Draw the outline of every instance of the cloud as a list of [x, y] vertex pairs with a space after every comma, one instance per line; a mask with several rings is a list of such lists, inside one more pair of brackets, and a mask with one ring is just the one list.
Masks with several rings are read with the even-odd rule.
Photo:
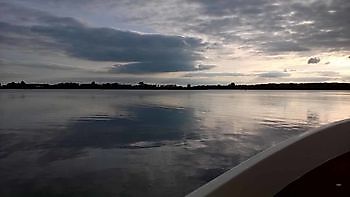
[[64, 26], [33, 26], [31, 30], [42, 35], [48, 36], [65, 45], [64, 50], [72, 56], [85, 59], [97, 61], [137, 62], [150, 62], [177, 61], [192, 62], [201, 58], [200, 54], [193, 51], [203, 46], [201, 40], [176, 36], [170, 36], [154, 34], [142, 34], [117, 30], [108, 28], [93, 28], [82, 26], [71, 26], [68, 28]]
[[307, 63], [310, 64], [318, 64], [320, 62], [320, 58], [318, 57], [313, 57], [309, 59]]
[[290, 74], [286, 72], [274, 71], [268, 71], [270, 72], [265, 72], [257, 74], [258, 77], [267, 78], [279, 78], [286, 77], [290, 76]]
[[[96, 61], [106, 61], [127, 62], [125, 66], [114, 67], [113, 71], [138, 73], [145, 72], [171, 72], [197, 70], [194, 66], [196, 60], [201, 60], [201, 55], [195, 51], [203, 45], [202, 40], [177, 36], [173, 36], [142, 34], [131, 32], [125, 32], [107, 28], [70, 27], [70, 29], [58, 26], [50, 27], [39, 27], [33, 27], [33, 31], [53, 38], [58, 42], [65, 44], [64, 50], [70, 55], [76, 57]], [[128, 63], [129, 62], [138, 62], [136, 63]]]
[[305, 72], [306, 71], [302, 72], [303, 74], [308, 75], [316, 75], [324, 77], [337, 77], [341, 76], [339, 72], [333, 71], [307, 71]]
[[264, 9], [263, 9], [268, 1], [266, 0], [226, 0], [216, 1], [214, 2], [210, 0], [194, 0], [197, 2], [203, 4], [204, 8], [204, 13], [209, 15], [222, 16], [228, 15], [234, 13], [234, 12], [250, 14], [258, 14], [264, 12]]
[[[350, 51], [350, 2], [346, 0], [293, 0], [289, 1], [277, 0], [222, 0], [218, 1], [204, 0], [167, 0], [161, 1], [151, 0], [147, 1], [137, 0], [132, 2], [125, 0], [116, 1], [108, 0], [79, 0], [75, 1], [37, 0], [26, 1], [20, 0], [0, 0], [7, 3], [0, 3], [0, 49], [12, 49], [16, 47], [20, 50], [36, 54], [40, 49], [56, 53], [57, 57], [77, 59], [87, 62], [90, 66], [95, 65], [97, 70], [107, 68], [103, 64], [111, 62], [107, 75], [120, 76], [114, 73], [134, 73], [134, 74], [206, 70], [212, 67], [199, 67], [200, 64], [210, 64], [214, 62], [225, 72], [224, 68], [232, 64], [239, 73], [242, 69], [238, 65], [245, 66], [246, 60], [263, 62], [254, 65], [253, 70], [269, 70], [269, 68], [262, 68], [266, 62], [271, 60], [270, 56], [279, 55], [287, 60], [309, 57], [314, 54], [334, 53], [341, 51], [346, 52]], [[13, 49], [13, 56], [20, 56], [24, 53], [17, 53]], [[271, 63], [276, 66], [279, 60], [273, 59]], [[258, 73], [253, 73], [248, 77], [256, 77]], [[241, 57], [234, 61], [231, 57]], [[57, 60], [56, 64], [66, 64]], [[252, 80], [264, 80], [258, 77]], [[74, 65], [71, 61], [66, 65]]]
[[41, 70], [60, 71], [81, 71], [82, 69], [68, 65], [63, 65], [51, 63], [51, 64], [32, 63], [22, 63], [8, 62], [0, 61], [0, 68], [5, 69], [5, 68], [18, 67], [22, 69], [25, 68], [29, 68]]
[[[60, 1], [48, 1], [37, 0], [30, 2], [34, 6], [49, 7], [48, 5], [56, 5], [63, 13], [74, 13], [74, 9], [80, 9], [94, 8], [90, 13], [93, 17], [77, 13], [80, 17], [94, 20], [106, 18], [105, 14], [112, 18], [120, 23], [127, 21], [128, 25], [141, 29], [146, 26], [159, 32], [167, 32], [173, 34], [184, 34], [199, 35], [221, 44], [232, 42], [243, 44], [248, 47], [254, 48], [266, 53], [301, 52], [319, 48], [327, 50], [339, 50], [350, 49], [350, 26], [348, 21], [350, 4], [347, 0], [331, 0], [309, 1], [295, 0], [289, 1], [273, 0], [222, 0], [218, 1], [202, 0], [151, 1], [135, 1], [131, 4], [127, 1], [115, 1], [105, 0], [97, 1], [91, 0], [82, 2]], [[106, 12], [96, 16], [99, 11]], [[50, 11], [55, 12], [52, 6]]]
[[13, 4], [4, 2], [0, 2], [0, 20], [19, 25], [30, 25], [36, 24], [40, 21], [41, 17], [45, 17], [49, 15], [48, 14], [42, 11], [37, 10], [18, 5]]
[[314, 49], [331, 50], [350, 50], [350, 26], [348, 18], [350, 18], [350, 3], [346, 0], [331, 0], [309, 1], [296, 0], [288, 1], [252, 0], [223, 0], [219, 1], [201, 0], [193, 0], [197, 3], [202, 6], [202, 14], [207, 16], [205, 20], [198, 25], [193, 26], [193, 30], [212, 35], [216, 35], [220, 34], [221, 38], [226, 43], [230, 41], [244, 44], [249, 47], [257, 49], [265, 53], [288, 52], [301, 52]]
[[[31, 19], [37, 23], [33, 23], [16, 25], [0, 21], [0, 27], [3, 33], [0, 33], [0, 39], [9, 42], [13, 46], [23, 47], [26, 40], [32, 41], [26, 44], [27, 47], [45, 45], [50, 45], [52, 50], [60, 50], [64, 52], [69, 56], [81, 59], [96, 61], [109, 61], [123, 63], [124, 66], [113, 67], [110, 71], [123, 73], [128, 72], [132, 73], [155, 72], [172, 72], [210, 69], [211, 67], [200, 67], [196, 66], [203, 57], [199, 51], [207, 45], [201, 39], [190, 37], [168, 35], [156, 34], [143, 34], [129, 31], [125, 31], [109, 28], [103, 28], [91, 27], [84, 24], [71, 17], [57, 17], [38, 12], [32, 10], [25, 13], [31, 16]], [[22, 9], [17, 8], [17, 11]]]
[[232, 73], [216, 72], [211, 73], [207, 72], [196, 72], [185, 74], [184, 77], [201, 77], [205, 78], [216, 77], [244, 77], [255, 76], [263, 78], [281, 78], [290, 76], [291, 75], [287, 72], [275, 71], [266, 71], [268, 72], [264, 72], [242, 73]]
[[[305, 47], [300, 44], [296, 42], [286, 41], [274, 41], [270, 42], [265, 43], [267, 44], [262, 44], [262, 48], [263, 46], [265, 51], [272, 52], [296, 52], [309, 51], [310, 49]], [[264, 47], [265, 45], [267, 47]]]
[[338, 78], [333, 77], [321, 76], [310, 77], [312, 76], [308, 77], [298, 77], [288, 78], [288, 81], [293, 81], [297, 82], [310, 83], [308, 82], [312, 83], [317, 82], [315, 83], [328, 82], [333, 82], [337, 80]]
[[188, 73], [183, 76], [186, 77], [207, 77], [205, 78], [214, 77], [234, 77], [247, 76], [247, 74], [239, 73], [232, 73], [216, 72], [210, 72], [212, 73], [206, 72], [195, 72], [191, 73]]
[[339, 77], [340, 75], [340, 73], [339, 72], [331, 71], [317, 71], [319, 72], [315, 72], [317, 73], [321, 76], [328, 77]]
[[200, 65], [196, 66], [182, 62], [172, 61], [174, 62], [168, 61], [153, 61], [155, 62], [150, 62], [132, 63], [121, 65], [114, 65], [110, 70], [110, 72], [115, 73], [125, 73], [140, 74], [153, 73], [168, 72], [189, 71], [195, 71], [206, 70], [211, 68], [215, 66], [205, 65]]

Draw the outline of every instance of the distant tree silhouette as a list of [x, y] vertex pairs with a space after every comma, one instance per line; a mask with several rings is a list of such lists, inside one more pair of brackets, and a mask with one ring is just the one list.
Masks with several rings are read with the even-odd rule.
[[99, 84], [93, 81], [94, 82], [83, 84], [69, 82], [53, 84], [28, 84], [23, 81], [19, 82], [20, 83], [12, 82], [8, 83], [4, 85], [0, 84], [0, 89], [136, 89], [173, 90], [198, 90], [221, 89], [235, 89], [258, 90], [350, 90], [350, 83], [284, 83], [278, 84], [272, 83], [266, 84], [244, 85], [237, 85], [233, 82], [227, 85], [195, 85], [187, 84], [186, 86], [182, 86], [174, 84], [161, 85], [157, 84], [148, 84], [141, 82], [135, 85], [128, 84], [112, 83], [107, 83]]

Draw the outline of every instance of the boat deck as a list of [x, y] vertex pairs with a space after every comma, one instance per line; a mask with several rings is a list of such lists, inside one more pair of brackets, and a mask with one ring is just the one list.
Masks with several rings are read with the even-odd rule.
[[307, 173], [303, 176], [290, 184], [276, 195], [276, 197], [295, 196], [350, 196], [350, 152], [342, 155], [325, 163], [322, 165]]

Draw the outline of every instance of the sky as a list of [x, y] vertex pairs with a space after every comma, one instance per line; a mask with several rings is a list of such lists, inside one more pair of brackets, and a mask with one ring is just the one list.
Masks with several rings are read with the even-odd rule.
[[350, 82], [350, 1], [345, 0], [173, 0], [9, 0], [0, 0], [0, 82], [23, 81], [34, 83], [81, 82], [110, 82], [133, 83], [140, 82], [166, 84], [227, 84], [232, 82], [239, 84], [302, 82]]

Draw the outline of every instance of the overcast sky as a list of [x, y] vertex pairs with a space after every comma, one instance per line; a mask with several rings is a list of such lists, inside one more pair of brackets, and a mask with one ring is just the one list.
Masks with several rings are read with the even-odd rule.
[[90, 82], [88, 81], [133, 83], [144, 81], [149, 83], [206, 84], [227, 83], [234, 82], [240, 84], [279, 82], [350, 82], [350, 0], [344, 0], [205, 0], [51, 0], [0, 0], [0, 83], [24, 80], [28, 82]]

